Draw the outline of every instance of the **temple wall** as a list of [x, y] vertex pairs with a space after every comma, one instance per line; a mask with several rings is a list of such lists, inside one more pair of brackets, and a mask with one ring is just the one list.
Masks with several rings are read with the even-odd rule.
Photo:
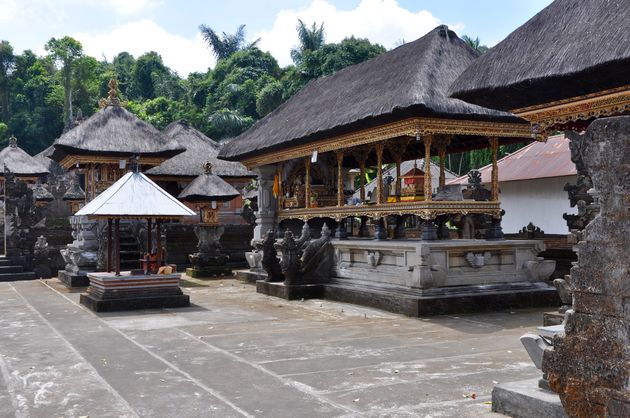
[[573, 214], [577, 213], [577, 208], [571, 208], [566, 193], [563, 188], [567, 182], [575, 183], [577, 176], [559, 177], [507, 182], [500, 183], [500, 194], [501, 206], [506, 212], [502, 220], [503, 233], [516, 233], [530, 222], [549, 234], [568, 234], [567, 226], [562, 216], [565, 213]]

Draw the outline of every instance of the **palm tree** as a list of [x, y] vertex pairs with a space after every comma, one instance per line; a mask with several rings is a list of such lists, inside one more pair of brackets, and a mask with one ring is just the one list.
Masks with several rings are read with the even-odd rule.
[[463, 35], [462, 38], [463, 41], [472, 48], [479, 52], [483, 54], [483, 53], [487, 52], [489, 48], [485, 45], [482, 45], [480, 40], [478, 36], [474, 39], [466, 35]]
[[300, 46], [291, 50], [291, 56], [295, 64], [298, 66], [302, 59], [304, 54], [308, 51], [312, 52], [317, 50], [323, 46], [325, 40], [324, 25], [323, 21], [318, 28], [315, 21], [309, 29], [302, 20], [298, 18], [297, 32]]
[[236, 52], [253, 47], [261, 40], [259, 38], [249, 44], [245, 44], [245, 25], [240, 25], [234, 34], [227, 34], [224, 31], [220, 37], [213, 29], [203, 23], [199, 28], [203, 38], [211, 49], [213, 53], [218, 60], [225, 59], [229, 57]]

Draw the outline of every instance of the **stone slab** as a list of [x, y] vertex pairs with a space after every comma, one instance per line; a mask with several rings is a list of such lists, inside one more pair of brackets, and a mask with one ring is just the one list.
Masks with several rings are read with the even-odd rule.
[[465, 286], [459, 287], [456, 293], [450, 293], [427, 295], [410, 291], [398, 291], [362, 286], [355, 286], [337, 283], [324, 284], [324, 295], [326, 299], [372, 307], [413, 317], [472, 312], [494, 311], [517, 308], [557, 306], [559, 299], [555, 288], [545, 286], [522, 289], [497, 288], [493, 291], [483, 292], [477, 287], [471, 287], [467, 290]]
[[552, 392], [538, 388], [538, 379], [530, 379], [526, 380], [502, 384], [495, 386], [492, 392], [492, 410], [516, 418], [537, 418], [541, 417], [550, 418], [567, 418], [558, 395]]
[[70, 273], [64, 270], [59, 270], [57, 277], [66, 287], [70, 288], [85, 287], [89, 286], [89, 280], [86, 274], [78, 274]]
[[266, 282], [263, 280], [256, 281], [256, 288], [257, 292], [270, 296], [273, 296], [288, 300], [313, 299], [322, 298], [324, 294], [324, 289], [323, 285], [315, 284], [286, 286], [283, 282]]
[[172, 295], [145, 297], [119, 298], [117, 299], [101, 299], [88, 294], [81, 294], [80, 303], [95, 312], [108, 312], [147, 309], [178, 308], [190, 306], [190, 299], [188, 295]]
[[240, 281], [251, 284], [255, 284], [259, 280], [265, 280], [268, 274], [264, 273], [260, 273], [249, 270], [239, 270], [235, 272], [235, 278]]
[[544, 326], [548, 326], [559, 325], [563, 323], [565, 317], [565, 313], [560, 313], [556, 311], [555, 312], [551, 311], [553, 312], [545, 312], [543, 315], [543, 324]]
[[226, 276], [232, 276], [233, 274], [232, 269], [228, 267], [224, 266], [218, 266], [216, 267], [210, 267], [203, 269], [187, 268], [185, 271], [187, 275], [193, 278], [216, 279], [222, 279]]

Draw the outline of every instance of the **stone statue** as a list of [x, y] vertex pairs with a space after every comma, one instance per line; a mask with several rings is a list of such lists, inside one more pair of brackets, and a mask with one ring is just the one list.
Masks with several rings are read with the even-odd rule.
[[34, 272], [35, 272], [37, 277], [47, 279], [52, 277], [52, 272], [49, 263], [50, 261], [48, 244], [46, 238], [41, 234], [37, 239], [37, 240], [34, 246], [33, 257]]
[[274, 245], [275, 243], [275, 235], [272, 230], [268, 230], [262, 244], [261, 248], [263, 253], [262, 260], [262, 266], [268, 275], [265, 281], [272, 282], [276, 282], [283, 281], [284, 279], [278, 258], [276, 249]]
[[471, 199], [477, 201], [487, 201], [491, 200], [491, 192], [482, 185], [482, 180], [481, 173], [477, 170], [471, 170], [468, 174], [468, 184], [466, 189], [462, 191], [462, 195], [464, 199]]
[[297, 245], [301, 253], [306, 246], [309, 242], [311, 238], [311, 230], [307, 222], [305, 222], [302, 228], [301, 236], [300, 236], [296, 242]]
[[189, 255], [189, 259], [193, 266], [185, 271], [190, 277], [210, 277], [222, 275], [232, 275], [232, 270], [226, 265], [229, 259], [228, 255], [222, 253], [221, 248], [220, 239], [224, 231], [224, 226], [195, 225], [194, 232], [198, 239], [197, 252]]
[[297, 244], [293, 237], [293, 233], [289, 230], [287, 230], [284, 235], [284, 239], [280, 242], [275, 244], [275, 248], [282, 251], [282, 258], [280, 262], [281, 269], [285, 279], [284, 282], [287, 285], [299, 284], [299, 278], [300, 262], [298, 253], [299, 251]]
[[294, 285], [313, 284], [326, 282], [330, 277], [334, 264], [334, 250], [331, 242], [331, 231], [325, 223], [322, 228], [320, 238], [315, 239], [308, 241], [301, 252], [293, 238], [292, 232], [288, 240], [286, 235], [291, 231], [286, 231], [284, 241], [275, 246], [282, 251], [282, 270], [285, 277], [284, 285]]
[[572, 302], [572, 295], [569, 283], [570, 279], [570, 275], [566, 275], [564, 279], [557, 278], [553, 280], [553, 285], [557, 290], [563, 305], [557, 310], [561, 313], [564, 313], [571, 308]]

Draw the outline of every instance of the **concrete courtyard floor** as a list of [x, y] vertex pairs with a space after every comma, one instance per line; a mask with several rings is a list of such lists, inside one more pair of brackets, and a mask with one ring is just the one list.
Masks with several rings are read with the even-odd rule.
[[381, 416], [462, 417], [499, 416], [490, 412], [490, 396], [493, 384], [540, 376], [518, 340], [521, 335], [541, 324], [543, 309], [414, 319], [356, 306], [317, 300], [289, 302], [257, 294], [254, 287], [231, 279], [185, 288], [194, 306], [186, 309], [95, 314], [79, 305], [79, 293], [69, 291], [54, 280], [0, 283], [0, 417], [236, 417], [243, 416], [278, 417]]

